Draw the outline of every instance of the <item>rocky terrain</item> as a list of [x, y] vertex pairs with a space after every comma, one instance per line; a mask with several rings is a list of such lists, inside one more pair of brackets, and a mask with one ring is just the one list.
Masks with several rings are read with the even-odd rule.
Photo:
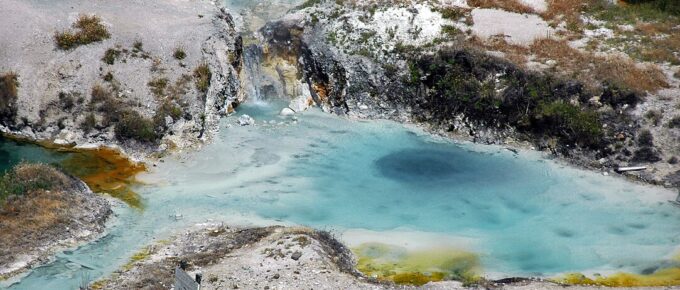
[[3, 242], [3, 246], [0, 250], [0, 280], [4, 280], [49, 261], [56, 252], [96, 238], [105, 231], [105, 223], [112, 213], [109, 201], [102, 196], [94, 193], [81, 181], [47, 165], [37, 164], [20, 164], [4, 175], [0, 181], [0, 238]]
[[144, 249], [133, 257], [131, 261], [111, 277], [92, 283], [91, 289], [172, 289], [174, 270], [182, 260], [188, 263], [187, 271], [192, 277], [196, 274], [202, 274], [201, 289], [518, 289], [593, 289], [592, 287], [574, 286], [569, 287], [545, 281], [522, 279], [507, 279], [500, 281], [487, 281], [477, 286], [467, 286], [455, 281], [431, 282], [421, 286], [398, 285], [364, 276], [355, 270], [353, 255], [329, 233], [306, 228], [271, 227], [263, 228], [230, 228], [221, 224], [207, 223], [198, 225], [168, 240], [161, 241]]
[[9, 1], [4, 3], [0, 16], [4, 20], [0, 33], [3, 44], [0, 50], [0, 74], [7, 83], [2, 102], [2, 131], [37, 140], [54, 140], [59, 143], [119, 145], [134, 155], [147, 156], [151, 153], [176, 148], [187, 148], [209, 139], [219, 116], [233, 109], [239, 98], [237, 72], [240, 65], [240, 41], [230, 15], [210, 2], [173, 0], [160, 2], [134, 1], [107, 3], [75, 0], [57, 3], [40, 1]]
[[[678, 131], [675, 124], [678, 116], [672, 112], [678, 105], [678, 43], [675, 38], [679, 17], [648, 7], [607, 1], [456, 1], [308, 1], [279, 21], [268, 23], [261, 31], [262, 47], [253, 45], [246, 48], [245, 57], [256, 54], [263, 80], [272, 79], [280, 81], [261, 81], [260, 93], [286, 94], [292, 99], [290, 107], [297, 112], [315, 104], [332, 113], [361, 118], [378, 118], [420, 124], [439, 134], [484, 143], [504, 144], [543, 150], [576, 164], [611, 174], [620, 166], [643, 165], [650, 167], [647, 171], [625, 174], [633, 178], [670, 187], [678, 185]], [[654, 50], [631, 35], [634, 31], [642, 38], [660, 42]], [[609, 36], [627, 44], [616, 47], [605, 39]]]

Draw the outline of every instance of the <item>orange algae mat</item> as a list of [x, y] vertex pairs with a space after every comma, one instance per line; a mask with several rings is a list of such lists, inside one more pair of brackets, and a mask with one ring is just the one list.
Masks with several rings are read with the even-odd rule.
[[136, 183], [135, 176], [147, 169], [143, 164], [134, 162], [122, 155], [119, 151], [107, 148], [87, 149], [59, 148], [59, 151], [70, 153], [70, 156], [60, 164], [68, 172], [80, 178], [90, 187], [92, 191], [100, 193], [107, 193], [113, 197], [121, 200], [133, 207], [141, 209], [143, 206], [140, 197], [130, 188]]

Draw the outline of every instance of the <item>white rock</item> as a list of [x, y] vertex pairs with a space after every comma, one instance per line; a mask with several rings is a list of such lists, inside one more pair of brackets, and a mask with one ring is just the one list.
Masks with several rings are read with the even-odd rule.
[[69, 144], [69, 142], [63, 139], [55, 139], [53, 142], [54, 144], [59, 145], [65, 145]]
[[280, 113], [281, 116], [291, 116], [295, 114], [295, 111], [290, 108], [286, 107], [287, 108], [283, 108]]
[[241, 116], [238, 119], [237, 123], [241, 126], [245, 126], [249, 125], [254, 124], [254, 119], [248, 115], [245, 114]]
[[359, 105], [359, 109], [362, 110], [367, 110], [370, 108], [366, 105], [364, 104], [360, 104], [362, 105]]
[[474, 24], [472, 28], [473, 33], [483, 38], [487, 38], [498, 35], [506, 35], [505, 40], [512, 44], [521, 45], [529, 45], [537, 39], [548, 37], [554, 33], [554, 29], [550, 28], [547, 22], [537, 15], [531, 14], [522, 14], [495, 9], [475, 9], [471, 12]]

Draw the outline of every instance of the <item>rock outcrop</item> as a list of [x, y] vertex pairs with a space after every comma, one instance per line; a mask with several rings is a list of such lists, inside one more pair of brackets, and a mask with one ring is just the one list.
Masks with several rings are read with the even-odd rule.
[[[230, 112], [238, 103], [239, 93], [238, 72], [240, 68], [241, 40], [234, 28], [233, 20], [227, 11], [207, 2], [191, 2], [174, 0], [161, 2], [125, 1], [110, 5], [77, 0], [63, 2], [19, 1], [4, 2], [0, 16], [4, 24], [0, 32], [3, 48], [0, 52], [0, 72], [13, 72], [19, 84], [15, 115], [2, 126], [2, 131], [36, 140], [50, 140], [59, 139], [69, 143], [88, 144], [120, 145], [132, 154], [139, 153], [142, 157], [160, 149], [185, 148], [199, 144], [212, 136], [219, 115]], [[72, 31], [84, 17], [92, 17], [103, 25], [107, 37], [86, 44], [62, 47], [57, 45], [55, 36]]]

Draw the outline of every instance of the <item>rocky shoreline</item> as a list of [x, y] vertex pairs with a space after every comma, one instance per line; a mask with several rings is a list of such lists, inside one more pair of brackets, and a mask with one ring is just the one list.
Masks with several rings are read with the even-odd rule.
[[[496, 281], [487, 281], [471, 287], [456, 281], [431, 282], [421, 286], [401, 285], [364, 276], [354, 268], [355, 263], [353, 254], [328, 232], [298, 227], [280, 227], [249, 228], [229, 227], [222, 223], [208, 222], [203, 224], [198, 224], [169, 239], [148, 246], [134, 256], [132, 260], [113, 275], [90, 284], [91, 289], [170, 289], [173, 282], [174, 269], [182, 261], [186, 261], [188, 265], [187, 272], [192, 276], [199, 273], [203, 276], [201, 289], [461, 289], [504, 289], [513, 290], [602, 289], [597, 287], [579, 286], [567, 286], [537, 279], [513, 278]], [[636, 288], [623, 288], [616, 289], [659, 289], [646, 287]]]
[[[86, 184], [74, 177], [55, 171], [56, 177], [52, 178], [63, 179], [66, 183], [64, 187], [43, 192], [28, 192], [21, 196], [10, 196], [7, 201], [3, 201], [0, 223], [0, 234], [3, 240], [3, 247], [0, 257], [0, 281], [5, 280], [10, 283], [31, 269], [51, 261], [56, 253], [97, 239], [105, 233], [107, 221], [112, 214], [111, 204], [117, 202], [92, 192]], [[40, 169], [41, 165], [19, 165], [17, 170], [32, 171], [41, 170], [50, 171], [50, 169]]]

